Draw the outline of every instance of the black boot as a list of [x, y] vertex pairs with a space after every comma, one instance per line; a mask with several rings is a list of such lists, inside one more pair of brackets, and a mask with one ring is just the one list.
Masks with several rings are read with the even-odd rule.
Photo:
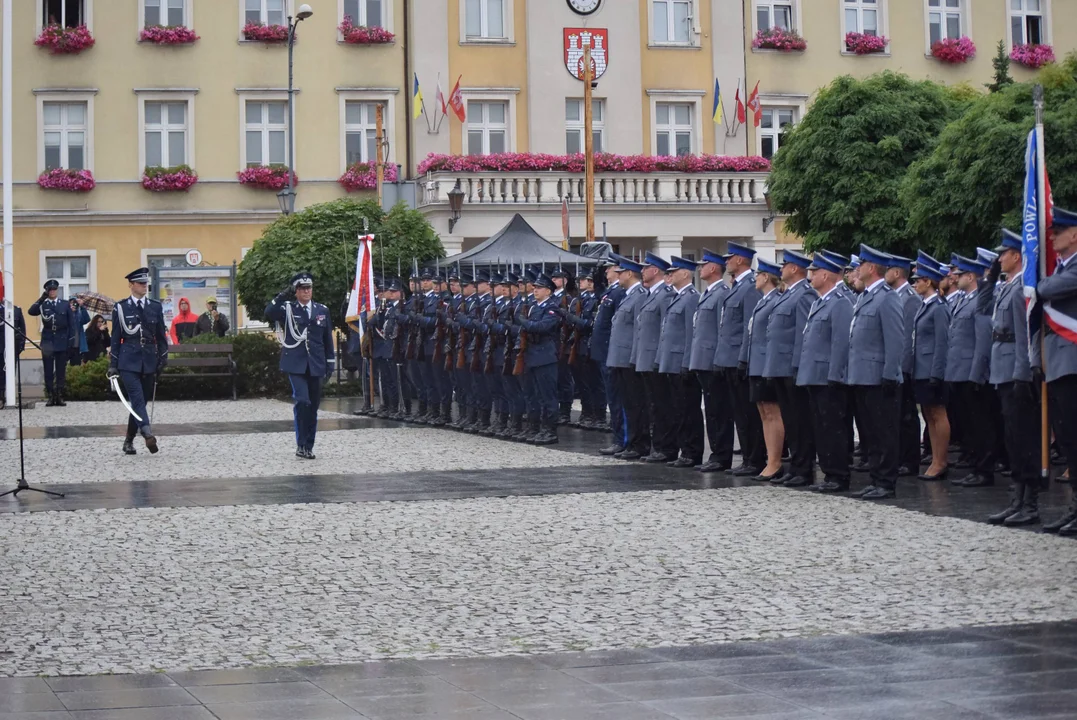
[[1065, 513], [1057, 520], [1043, 525], [1042, 531], [1046, 533], [1057, 533], [1063, 527], [1077, 520], [1077, 492], [1074, 492], [1071, 502]]
[[533, 439], [532, 444], [539, 446], [553, 445], [559, 442], [557, 431], [558, 419], [553, 417], [548, 417], [543, 424], [544, 426], [540, 434]]
[[141, 428], [140, 433], [144, 439], [147, 448], [151, 454], [156, 454], [158, 451], [158, 447], [156, 439], [152, 432], [151, 428], [148, 425]]
[[56, 406], [65, 407], [67, 404], [64, 399], [65, 388], [60, 387], [57, 391], [56, 396]]
[[442, 403], [442, 404], [434, 406], [434, 415], [430, 424], [435, 427], [444, 427], [447, 423], [449, 418], [451, 418], [451, 404]]
[[452, 400], [442, 403], [442, 415], [443, 425], [448, 426], [452, 421]]
[[1022, 506], [1024, 491], [1024, 483], [1015, 483], [1013, 487], [1011, 503], [1007, 508], [997, 513], [988, 516], [987, 521], [992, 524], [1002, 524], [1010, 516], [1018, 512]]
[[522, 433], [523, 436], [518, 438], [521, 442], [532, 443], [536, 436], [540, 435], [540, 421], [537, 415], [531, 414], [528, 418], [527, 426]]
[[492, 410], [484, 410], [482, 414], [482, 421], [479, 433], [480, 434], [486, 437], [492, 437], [495, 433], [498, 420], [492, 418]]
[[413, 422], [417, 424], [425, 424], [429, 416], [429, 412], [426, 401], [420, 400], [418, 404], [418, 410], [417, 415], [413, 416]]
[[559, 416], [557, 422], [560, 424], [566, 425], [571, 423], [571, 413], [572, 403], [559, 403]]
[[403, 403], [403, 410], [399, 419], [404, 422], [408, 423], [412, 422], [412, 402], [409, 400], [405, 400]]
[[467, 418], [467, 409], [464, 403], [460, 402], [457, 402], [457, 411], [458, 415], [456, 420], [450, 424], [450, 427], [455, 430], [459, 430], [466, 424]]
[[1038, 509], [1038, 495], [1039, 489], [1037, 483], [1033, 482], [1025, 485], [1021, 507], [1018, 511], [1005, 519], [1003, 524], [1009, 527], [1022, 526], [1038, 523], [1040, 520]]
[[503, 436], [505, 440], [515, 441], [523, 431], [524, 417], [523, 413], [515, 413], [512, 418], [512, 423], [507, 427]]
[[134, 436], [128, 435], [125, 439], [122, 448], [124, 455], [133, 455], [137, 454], [133, 444]]
[[54, 390], [47, 390], [48, 398], [45, 404], [46, 407], [53, 407], [57, 405], [56, 400], [57, 396]]
[[471, 434], [475, 434], [477, 431], [478, 417], [478, 412], [477, 408], [472, 407], [468, 409], [468, 414], [466, 423], [461, 427], [461, 431]]

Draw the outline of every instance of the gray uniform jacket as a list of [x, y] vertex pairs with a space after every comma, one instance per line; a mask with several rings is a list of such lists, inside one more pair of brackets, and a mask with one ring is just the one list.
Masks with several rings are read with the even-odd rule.
[[632, 367], [631, 357], [633, 349], [633, 342], [635, 322], [638, 309], [649, 296], [647, 290], [639, 283], [624, 298], [614, 314], [606, 363], [609, 368], [627, 368]]
[[712, 287], [707, 289], [699, 296], [694, 319], [690, 357], [688, 365], [691, 371], [711, 371], [714, 365], [714, 360], [718, 342], [719, 320], [722, 304], [730, 289], [726, 283], [720, 280]]
[[953, 306], [949, 337], [951, 347], [947, 357], [945, 380], [952, 383], [970, 382], [976, 350], [976, 324], [979, 290], [967, 294]]
[[747, 325], [745, 341], [741, 348], [740, 362], [747, 362], [749, 376], [762, 376], [766, 364], [767, 348], [766, 336], [770, 317], [781, 297], [781, 293], [775, 289], [762, 298], [755, 306]]
[[902, 378], [901, 366], [904, 350], [903, 302], [884, 281], [871, 290], [866, 290], [860, 294], [855, 306], [850, 328], [850, 343], [847, 385], [880, 386], [884, 380], [900, 382]]
[[747, 337], [747, 319], [751, 317], [755, 307], [762, 297], [762, 293], [755, 288], [755, 272], [750, 272], [740, 280], [735, 281], [730, 291], [723, 300], [719, 314], [719, 323], [718, 340], [713, 365], [718, 368], [736, 368], [740, 361], [741, 351]]
[[630, 358], [637, 372], [656, 372], [658, 368], [658, 349], [664, 315], [672, 298], [672, 293], [667, 284], [663, 283], [650, 289], [649, 295], [639, 308], [635, 324], [632, 354]]
[[799, 363], [803, 339], [803, 329], [812, 305], [819, 296], [806, 280], [798, 282], [784, 293], [777, 302], [771, 314], [767, 327], [766, 343], [766, 362], [763, 373], [763, 377], [774, 378], [795, 377]]
[[846, 383], [849, 353], [849, 328], [853, 312], [853, 300], [849, 291], [840, 283], [832, 292], [814, 301], [802, 332], [803, 342], [796, 381], [798, 386], [821, 386], [831, 382]]
[[681, 291], [674, 294], [666, 310], [661, 329], [658, 352], [659, 373], [678, 374], [689, 367], [690, 353], [692, 346], [694, 317], [700, 294], [693, 285], [688, 285]]
[[[1077, 256], [1071, 256], [1067, 262], [1052, 275], [1039, 281], [1037, 293], [1045, 303], [1044, 324], [1040, 331], [1045, 333], [1046, 367], [1042, 368], [1048, 383], [1069, 375], [1077, 374], [1077, 343], [1068, 340], [1059, 333], [1064, 332], [1071, 336], [1077, 335], [1074, 329], [1077, 325]], [[1038, 338], [1033, 344], [1034, 366], [1041, 367]]]
[[917, 380], [934, 380], [943, 381], [947, 370], [948, 344], [950, 329], [950, 318], [947, 304], [936, 296], [927, 302], [923, 302], [914, 319], [913, 344], [914, 367], [913, 378]]
[[902, 374], [912, 375], [914, 368], [912, 345], [912, 335], [916, 315], [922, 304], [922, 300], [908, 284], [900, 290], [893, 291], [902, 303], [903, 326], [905, 341], [901, 365]]
[[978, 299], [978, 312], [990, 319], [992, 335], [989, 382], [995, 386], [1014, 381], [1030, 382], [1032, 378], [1029, 351], [1028, 325], [1022, 278], [1019, 273], [1013, 280], [994, 287], [981, 289]]

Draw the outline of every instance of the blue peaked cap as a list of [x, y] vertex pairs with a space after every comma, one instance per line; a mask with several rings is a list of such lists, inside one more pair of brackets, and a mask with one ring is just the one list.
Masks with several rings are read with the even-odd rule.
[[989, 266], [998, 258], [998, 253], [981, 247], [977, 247], [977, 260]]
[[986, 268], [980, 262], [957, 254], [952, 254], [952, 265], [956, 268], [958, 272], [967, 273], [971, 273], [977, 276], [981, 276]]
[[821, 270], [841, 274], [844, 268], [844, 263], [838, 263], [836, 260], [821, 252], [815, 254], [808, 270]]
[[891, 267], [891, 256], [862, 243], [860, 247], [859, 259], [861, 263], [870, 263], [879, 265], [885, 267]]
[[733, 242], [727, 242], [727, 249], [729, 254], [744, 257], [750, 261], [756, 256], [756, 250], [747, 246]]
[[816, 254], [821, 254], [843, 267], [850, 265], [850, 258], [830, 250], [823, 249]]
[[1006, 250], [1014, 250], [1021, 251], [1023, 247], [1022, 237], [1018, 234], [1006, 228], [1002, 228], [1000, 232], [1000, 245], [994, 249], [996, 253], [1000, 253]]
[[781, 274], [781, 267], [776, 264], [760, 259], [757, 259], [757, 272], [768, 273], [780, 279]]
[[807, 269], [812, 264], [812, 258], [809, 257], [801, 253], [789, 250], [783, 250], [782, 265], [792, 263], [803, 269]]
[[665, 272], [670, 269], [670, 263], [658, 256], [650, 252], [645, 252], [645, 259], [641, 266], [653, 266]]
[[924, 278], [940, 283], [943, 278], [943, 275], [939, 267], [926, 263], [919, 263], [918, 261], [914, 277], [915, 279]]
[[916, 261], [917, 271], [923, 266], [928, 266], [936, 270], [940, 269], [942, 264], [938, 260], [921, 250], [918, 252]]
[[853, 253], [850, 257], [849, 265], [851, 269], [859, 268], [862, 262], [859, 256]]
[[626, 257], [618, 256], [618, 266], [621, 271], [629, 271], [637, 273], [641, 273], [642, 271], [643, 265]]
[[696, 262], [676, 256], [671, 256], [671, 260], [670, 264], [672, 269], [684, 269], [694, 273], [698, 266]]
[[1054, 206], [1051, 227], [1072, 227], [1077, 226], [1077, 213]]
[[724, 268], [727, 264], [728, 256], [719, 255], [710, 250], [704, 249], [702, 255], [704, 263], [712, 263], [720, 265]]
[[888, 255], [889, 260], [886, 264], [887, 268], [897, 268], [905, 270], [907, 272], [911, 271], [911, 267], [913, 263], [912, 259], [894, 255]]

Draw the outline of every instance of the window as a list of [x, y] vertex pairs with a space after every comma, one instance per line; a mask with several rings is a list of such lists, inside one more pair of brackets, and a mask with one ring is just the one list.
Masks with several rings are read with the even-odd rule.
[[185, 14], [185, 0], [143, 0], [144, 22], [144, 27], [159, 25], [172, 27], [177, 26], [183, 26], [187, 25]]
[[876, 36], [880, 35], [880, 28], [879, 7], [881, 0], [844, 0], [844, 9], [845, 33], [855, 32], [867, 35]]
[[691, 42], [692, 16], [692, 0], [652, 0], [653, 36], [654, 43], [669, 43], [686, 44]]
[[768, 159], [772, 158], [779, 149], [785, 130], [795, 123], [796, 112], [794, 108], [772, 107], [763, 107], [762, 116], [759, 132], [760, 155]]
[[244, 0], [244, 23], [255, 23], [267, 25], [286, 25], [285, 0]]
[[757, 30], [764, 30], [777, 27], [787, 30], [795, 29], [793, 8], [794, 4], [791, 0], [785, 2], [774, 0], [757, 0], [756, 13]]
[[271, 101], [247, 100], [245, 104], [245, 167], [277, 165], [282, 166], [286, 164], [287, 134], [287, 101]]
[[963, 30], [965, 0], [928, 0], [929, 46], [944, 39], [958, 39], [965, 34]]
[[343, 16], [351, 19], [354, 25], [373, 27], [385, 27], [385, 20], [383, 16], [383, 3], [389, 0], [343, 0]]
[[467, 106], [467, 151], [469, 155], [484, 155], [508, 152], [508, 104], [504, 102], [478, 101], [469, 100]]
[[1045, 28], [1045, 17], [1044, 6], [1047, 0], [1009, 0], [1011, 6], [1010, 15], [1011, 45], [1032, 44], [1043, 44], [1047, 42]]
[[[152, 254], [145, 257], [143, 264], [151, 269], [157, 268], [187, 267], [185, 254], [153, 255]], [[155, 297], [152, 280], [153, 274], [151, 271], [151, 282], [148, 289], [150, 297]]]
[[88, 0], [42, 0], [40, 6], [42, 11], [41, 20], [42, 25], [60, 25], [66, 27], [76, 27], [80, 25], [88, 24]]
[[[373, 102], [347, 101], [345, 105], [345, 138], [346, 164], [350, 165], [357, 162], [374, 162], [376, 158], [376, 108], [379, 103]], [[388, 119], [383, 110], [383, 125], [388, 126]]]
[[465, 11], [465, 34], [468, 39], [503, 39], [507, 37], [505, 30], [506, 24], [504, 0], [466, 0]]
[[144, 105], [144, 121], [145, 165], [149, 167], [174, 167], [184, 164], [189, 164], [187, 150], [188, 145], [187, 134], [188, 105], [186, 101], [167, 102], [155, 101], [146, 101]]
[[693, 106], [689, 103], [670, 103], [660, 102], [655, 105], [656, 119], [656, 154], [660, 156], [683, 155], [690, 155], [693, 151], [693, 125], [692, 118]]
[[68, 298], [78, 293], [90, 291], [90, 256], [73, 256], [69, 257], [45, 257], [46, 279], [56, 279], [59, 283], [58, 297]]
[[86, 140], [87, 136], [87, 102], [82, 102], [43, 102], [44, 156], [45, 169], [65, 168], [74, 170], [87, 168]]
[[[576, 154], [583, 153], [585, 148], [584, 137], [584, 105], [582, 99], [567, 99], [566, 104], [566, 148], [568, 154]], [[604, 104], [602, 100], [592, 99], [592, 126], [593, 148], [595, 153], [605, 152], [604, 135]]]

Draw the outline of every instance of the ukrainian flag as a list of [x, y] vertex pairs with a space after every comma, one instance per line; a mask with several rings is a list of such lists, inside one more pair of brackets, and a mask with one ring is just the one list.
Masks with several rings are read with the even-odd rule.
[[713, 117], [713, 121], [717, 124], [722, 124], [724, 112], [723, 104], [720, 92], [720, 85], [718, 80], [716, 77], [714, 92]]
[[415, 74], [414, 77], [413, 102], [413, 118], [418, 119], [423, 113], [423, 97], [417, 74]]

